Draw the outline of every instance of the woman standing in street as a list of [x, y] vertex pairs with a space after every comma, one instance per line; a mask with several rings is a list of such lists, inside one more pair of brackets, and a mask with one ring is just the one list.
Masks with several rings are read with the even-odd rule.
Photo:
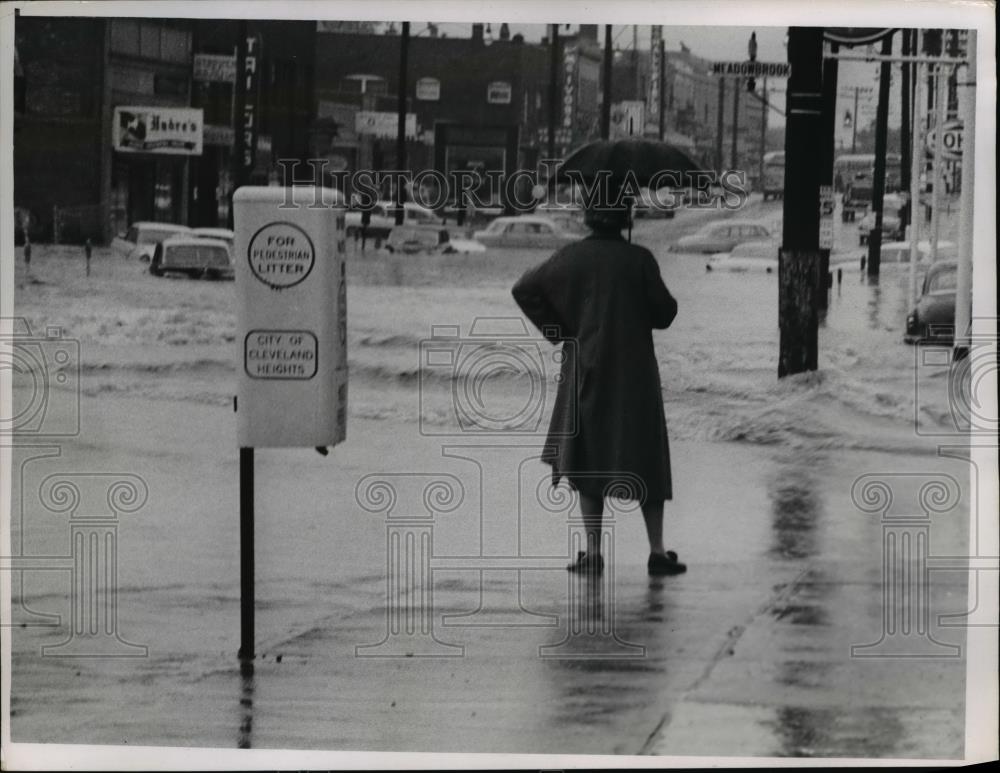
[[578, 572], [602, 572], [601, 531], [605, 495], [613, 486], [617, 496], [623, 483], [630, 486], [629, 498], [641, 503], [650, 549], [647, 567], [650, 575], [676, 575], [687, 570], [674, 551], [665, 550], [663, 539], [663, 502], [672, 498], [669, 449], [659, 374], [651, 330], [667, 328], [677, 314], [677, 304], [662, 280], [658, 264], [648, 249], [625, 242], [621, 232], [628, 224], [627, 208], [588, 208], [584, 220], [593, 233], [582, 240], [559, 249], [550, 259], [523, 275], [511, 292], [525, 314], [550, 342], [563, 344], [562, 371], [543, 458], [553, 469], [553, 486], [563, 477], [579, 494], [588, 546], [567, 569]]

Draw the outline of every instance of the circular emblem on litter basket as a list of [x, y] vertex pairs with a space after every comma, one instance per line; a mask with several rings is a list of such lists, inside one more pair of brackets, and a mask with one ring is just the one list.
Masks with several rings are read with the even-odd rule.
[[294, 224], [286, 222], [275, 222], [264, 226], [257, 231], [250, 240], [247, 257], [250, 268], [256, 278], [272, 288], [279, 289], [291, 287], [304, 281], [311, 271], [315, 262], [315, 249], [311, 240], [304, 230]]

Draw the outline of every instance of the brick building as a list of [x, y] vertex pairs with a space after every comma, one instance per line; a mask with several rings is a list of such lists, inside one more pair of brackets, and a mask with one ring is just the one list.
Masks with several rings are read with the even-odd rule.
[[[137, 219], [200, 225], [224, 225], [227, 212], [219, 205], [227, 196], [229, 154], [232, 143], [232, 82], [201, 81], [196, 62], [202, 54], [215, 55], [224, 74], [224, 58], [233, 54], [237, 22], [213, 20], [45, 17], [18, 16], [15, 26], [15, 42], [20, 73], [14, 137], [15, 206], [19, 213], [30, 213], [29, 231], [34, 239], [80, 240], [86, 237], [105, 242]], [[258, 179], [267, 180], [274, 155], [303, 157], [308, 153], [307, 128], [312, 116], [312, 61], [315, 22], [250, 22], [251, 31], [264, 42], [260, 59]], [[145, 133], [163, 129], [157, 139]]]

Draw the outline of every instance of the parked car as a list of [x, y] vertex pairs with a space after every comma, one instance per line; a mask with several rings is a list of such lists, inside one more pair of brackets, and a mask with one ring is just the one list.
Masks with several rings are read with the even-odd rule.
[[[910, 243], [906, 241], [894, 241], [882, 244], [880, 250], [880, 264], [909, 263], [910, 255]], [[938, 260], [947, 259], [955, 259], [957, 255], [957, 247], [952, 241], [938, 241]], [[918, 250], [918, 263], [930, 261], [931, 247], [929, 241], [920, 241], [917, 246]]]
[[680, 195], [665, 187], [654, 191], [645, 187], [640, 189], [639, 195], [634, 205], [633, 215], [636, 219], [645, 217], [654, 218], [674, 218], [676, 209], [681, 205]]
[[872, 197], [872, 179], [865, 173], [859, 172], [846, 184], [842, 198], [842, 209], [841, 214], [842, 222], [855, 222], [858, 213], [865, 214], [870, 206]]
[[202, 238], [216, 239], [226, 242], [232, 250], [234, 243], [235, 234], [232, 230], [223, 228], [203, 227], [198, 227], [190, 230], [190, 235]]
[[556, 248], [581, 239], [582, 233], [575, 231], [569, 231], [548, 217], [533, 215], [507, 216], [496, 218], [486, 229], [475, 232], [474, 236], [475, 240], [487, 246], [510, 248]]
[[[904, 239], [904, 228], [902, 220], [902, 210], [906, 204], [904, 198], [897, 194], [885, 194], [883, 202], [882, 238], [887, 241], [896, 241]], [[870, 232], [875, 226], [875, 212], [867, 212], [859, 224], [858, 229], [859, 245], [867, 244]]]
[[401, 225], [393, 228], [386, 241], [385, 250], [391, 253], [411, 254], [426, 253], [438, 253], [445, 254], [485, 252], [486, 246], [476, 241], [462, 238], [452, 238], [448, 230], [439, 226]]
[[[908, 343], [917, 343], [926, 341], [945, 342], [953, 341], [955, 318], [958, 261], [948, 260], [933, 263], [928, 269], [923, 282], [921, 294], [915, 306], [907, 316], [905, 339]], [[971, 295], [966, 302], [971, 306]]]
[[143, 261], [149, 262], [157, 245], [167, 238], [190, 233], [190, 229], [185, 226], [166, 223], [141, 221], [132, 224], [125, 233], [114, 238], [111, 246], [113, 251], [126, 258], [136, 258]]
[[755, 241], [741, 243], [728, 252], [715, 253], [708, 261], [706, 265], [706, 271], [754, 272], [777, 273], [779, 245], [773, 241]]
[[697, 232], [681, 238], [671, 249], [682, 252], [713, 253], [729, 252], [738, 244], [748, 241], [769, 240], [772, 236], [770, 231], [764, 226], [752, 221], [732, 219], [712, 222], [704, 226]]
[[235, 273], [231, 258], [230, 248], [225, 241], [184, 235], [180, 235], [165, 240], [155, 246], [149, 269], [154, 276], [162, 276], [168, 273], [182, 273], [194, 278], [202, 277], [221, 279], [234, 279]]

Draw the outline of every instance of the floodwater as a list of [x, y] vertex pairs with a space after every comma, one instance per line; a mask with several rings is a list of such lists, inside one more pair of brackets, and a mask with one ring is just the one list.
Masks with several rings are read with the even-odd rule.
[[[237, 663], [239, 620], [236, 459], [231, 403], [235, 374], [234, 284], [155, 279], [138, 266], [104, 255], [85, 282], [74, 250], [35, 250], [35, 283], [20, 277], [15, 310], [36, 332], [57, 324], [80, 343], [80, 434], [63, 443], [21, 443], [16, 454], [14, 541], [18, 556], [67, 554], [67, 521], [39, 493], [49, 477], [97, 470], [137, 474], [150, 492], [143, 508], [119, 520], [117, 640], [147, 647], [145, 657], [81, 658], [46, 657], [40, 648], [66, 640], [71, 596], [63, 571], [15, 571], [12, 731], [15, 741], [356, 750], [798, 756], [961, 757], [964, 746], [964, 628], [939, 617], [967, 611], [966, 572], [941, 565], [916, 608], [886, 607], [884, 524], [855, 487], [866, 473], [885, 476], [900, 512], [919, 513], [927, 484], [951, 491], [930, 515], [931, 557], [968, 555], [968, 463], [936, 456], [938, 439], [957, 433], [946, 366], [903, 343], [906, 267], [886, 266], [875, 284], [847, 263], [820, 326], [820, 370], [777, 381], [777, 279], [774, 275], [707, 273], [704, 256], [667, 252], [667, 244], [703, 221], [678, 219], [639, 223], [633, 239], [652, 248], [681, 310], [672, 328], [655, 334], [678, 491], [667, 515], [668, 540], [691, 566], [687, 575], [653, 580], [645, 575], [645, 540], [635, 512], [614, 511], [608, 570], [595, 584], [563, 571], [581, 536], [570, 498], [547, 487], [547, 471], [537, 460], [554, 386], [551, 349], [524, 324], [508, 291], [521, 272], [548, 254], [529, 250], [427, 258], [351, 254], [348, 273], [350, 397], [348, 440], [324, 459], [310, 449], [257, 452], [257, 657], [252, 665]], [[425, 359], [437, 325], [460, 327], [458, 362], [514, 346], [531, 366], [498, 368], [475, 386]], [[540, 430], [498, 438], [454, 432], [470, 405], [502, 428], [536, 417]], [[899, 615], [908, 635], [866, 650]], [[751, 214], [774, 226], [781, 208], [757, 206]], [[861, 256], [845, 230], [842, 252]]]

